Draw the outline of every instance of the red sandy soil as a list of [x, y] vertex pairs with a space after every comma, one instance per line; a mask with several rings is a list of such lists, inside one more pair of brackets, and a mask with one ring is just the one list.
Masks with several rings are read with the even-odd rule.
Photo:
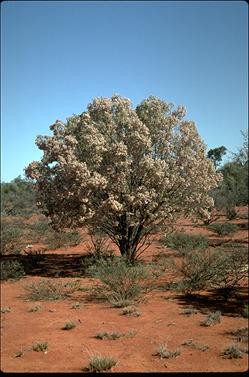
[[[117, 359], [117, 364], [112, 368], [112, 372], [235, 372], [248, 371], [248, 356], [246, 352], [241, 359], [224, 359], [219, 355], [223, 350], [232, 344], [236, 344], [234, 337], [226, 333], [248, 325], [248, 320], [242, 317], [240, 312], [234, 304], [221, 302], [217, 299], [191, 301], [183, 297], [180, 293], [158, 288], [146, 294], [144, 302], [138, 305], [141, 315], [137, 317], [128, 317], [121, 314], [122, 309], [112, 307], [109, 303], [89, 300], [89, 293], [85, 291], [77, 291], [71, 297], [64, 300], [32, 302], [27, 299], [27, 293], [23, 286], [48, 278], [43, 276], [27, 276], [18, 281], [9, 281], [1, 283], [1, 308], [9, 307], [11, 312], [1, 313], [1, 371], [6, 372], [81, 372], [83, 368], [88, 366], [90, 357], [95, 354], [106, 356], [111, 355]], [[178, 224], [178, 229], [184, 229], [187, 233], [206, 234], [211, 239], [224, 239], [243, 240], [244, 245], [248, 243], [248, 230], [241, 230], [235, 233], [233, 237], [218, 237], [209, 230], [194, 226], [188, 219]], [[209, 310], [222, 310], [221, 322], [209, 327], [199, 326]], [[180, 355], [171, 359], [160, 358], [154, 355], [156, 348], [163, 343], [167, 344], [169, 350], [174, 351], [180, 348]], [[136, 332], [133, 337], [123, 337], [116, 340], [100, 339], [95, 338], [96, 333], [104, 331], [126, 333], [132, 331]], [[149, 260], [164, 250], [158, 236], [142, 257], [142, 259]], [[86, 248], [86, 242], [75, 247], [50, 251], [48, 253], [61, 254], [83, 253]], [[94, 279], [65, 277], [53, 280], [65, 282], [80, 280], [83, 287], [90, 287], [97, 283]], [[32, 345], [37, 342], [48, 342], [48, 352], [36, 352], [32, 350]], [[209, 347], [205, 352], [182, 344], [191, 338], [194, 343], [205, 345]], [[199, 312], [188, 317], [180, 312], [192, 304]], [[67, 320], [76, 322], [76, 327], [67, 331], [61, 329]], [[166, 274], [160, 277], [162, 284], [168, 281], [172, 281], [172, 277]], [[27, 311], [38, 304], [42, 307], [40, 311], [32, 312]], [[80, 309], [72, 309], [71, 305], [76, 302], [80, 302]], [[248, 344], [240, 342], [239, 347], [246, 348]], [[232, 223], [248, 222], [246, 220], [236, 220]], [[17, 358], [15, 354], [22, 350], [22, 355]], [[207, 296], [208, 292], [202, 292], [202, 297]], [[244, 288], [247, 295], [247, 281]], [[219, 221], [225, 221], [221, 217]]]

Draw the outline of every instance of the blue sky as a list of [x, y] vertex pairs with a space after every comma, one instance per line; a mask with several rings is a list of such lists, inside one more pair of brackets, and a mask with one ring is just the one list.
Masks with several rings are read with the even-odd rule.
[[235, 153], [242, 143], [241, 131], [247, 129], [248, 109], [248, 58], [247, 41], [248, 25], [248, 4], [243, 1], [77, 1], [6, 1], [1, 4], [1, 95], [2, 99], [1, 116], [1, 180], [7, 182], [22, 174], [24, 168], [29, 162], [40, 159], [41, 153], [34, 143], [37, 134], [50, 135], [49, 126], [57, 119], [65, 120], [73, 114], [81, 113], [95, 96], [110, 96], [117, 93], [130, 98], [135, 106], [151, 94], [178, 105], [183, 103], [187, 108], [187, 118], [195, 121], [199, 132], [208, 149], [223, 145]]

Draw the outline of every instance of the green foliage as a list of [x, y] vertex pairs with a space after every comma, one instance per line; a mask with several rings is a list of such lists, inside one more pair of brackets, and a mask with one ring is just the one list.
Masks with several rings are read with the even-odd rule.
[[178, 264], [174, 262], [173, 263], [174, 268], [181, 273], [183, 279], [177, 283], [176, 288], [188, 294], [204, 289], [214, 288], [226, 301], [238, 289], [240, 281], [247, 276], [247, 262], [248, 254], [246, 248], [232, 244], [224, 249], [220, 248], [213, 251], [209, 250], [199, 251], [192, 251], [182, 257]]
[[226, 153], [227, 148], [223, 146], [220, 147], [208, 150], [207, 156], [214, 164], [216, 169], [220, 163], [221, 162], [223, 157]]
[[243, 309], [242, 312], [242, 316], [245, 318], [249, 318], [249, 305], [247, 304], [245, 304]]
[[116, 365], [117, 361], [116, 359], [111, 356], [105, 356], [97, 355], [93, 355], [90, 359], [89, 366], [86, 368], [84, 368], [84, 370], [87, 369], [89, 372], [93, 372], [94, 373], [107, 371], [111, 370], [112, 367]]
[[17, 260], [13, 260], [7, 261], [2, 260], [0, 263], [1, 263], [1, 280], [16, 279], [14, 280], [22, 278], [25, 274], [25, 272], [22, 263]]
[[27, 179], [23, 179], [19, 176], [10, 182], [5, 184], [5, 182], [1, 183], [1, 213], [4, 215], [29, 215], [33, 213], [37, 213], [38, 211], [36, 204], [34, 185], [31, 181]]
[[75, 322], [71, 321], [67, 322], [66, 322], [62, 328], [64, 330], [70, 330], [76, 327], [76, 326]]
[[23, 246], [22, 240], [23, 232], [20, 228], [14, 227], [8, 227], [7, 223], [3, 223], [1, 227], [1, 241], [0, 239], [1, 245], [1, 253], [2, 255], [9, 254], [16, 254], [20, 253]]
[[143, 284], [148, 275], [147, 269], [142, 265], [133, 265], [128, 262], [126, 258], [122, 257], [118, 257], [111, 260], [99, 259], [97, 263], [89, 268], [89, 273], [94, 277], [100, 279], [102, 285], [99, 290], [102, 296], [106, 298], [113, 306], [123, 307], [130, 305], [134, 300], [138, 300], [144, 292], [144, 288]]
[[242, 358], [243, 356], [244, 350], [243, 350], [236, 345], [232, 345], [228, 347], [223, 351], [222, 350], [221, 355], [223, 358], [232, 359]]
[[201, 326], [208, 327], [218, 323], [220, 323], [221, 312], [220, 311], [216, 311], [214, 312], [210, 312], [206, 317], [200, 324]]
[[81, 235], [77, 231], [67, 232], [57, 232], [53, 231], [48, 234], [48, 235], [45, 240], [45, 243], [49, 249], [58, 249], [56, 248], [64, 247], [75, 246], [81, 243], [82, 239]]
[[195, 250], [203, 250], [207, 248], [208, 246], [208, 240], [205, 236], [199, 235], [192, 235], [184, 233], [179, 232], [175, 232], [167, 235], [163, 237], [162, 241], [165, 246], [172, 248], [176, 250], [182, 255], [184, 255], [190, 251]]
[[37, 283], [32, 283], [23, 287], [27, 290], [29, 299], [34, 301], [49, 300], [57, 300], [64, 299], [79, 289], [80, 283], [79, 281], [72, 282], [68, 283], [56, 282], [50, 278], [45, 280], [41, 280]]
[[32, 242], [38, 242], [46, 237], [46, 234], [50, 233], [52, 230], [52, 229], [49, 223], [45, 218], [44, 220], [40, 220], [31, 225], [31, 232]]
[[33, 350], [37, 352], [42, 352], [47, 350], [48, 348], [48, 343], [46, 342], [37, 342], [39, 343], [35, 343], [32, 347]]
[[226, 223], [215, 223], [217, 224], [212, 224], [208, 226], [208, 228], [216, 233], [220, 236], [222, 236], [229, 235], [234, 233], [239, 229], [237, 225], [236, 224]]

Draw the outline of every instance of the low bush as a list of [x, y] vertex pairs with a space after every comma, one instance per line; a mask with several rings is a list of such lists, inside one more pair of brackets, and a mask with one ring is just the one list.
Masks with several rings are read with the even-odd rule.
[[221, 312], [220, 311], [216, 311], [214, 312], [210, 312], [206, 317], [200, 324], [201, 326], [208, 327], [214, 325], [218, 323], [220, 323]]
[[232, 345], [228, 347], [223, 351], [222, 350], [221, 355], [223, 358], [232, 359], [242, 358], [245, 351], [237, 346], [238, 345]]
[[139, 310], [134, 306], [126, 306], [128, 307], [123, 307], [121, 314], [127, 316], [139, 317], [141, 315]]
[[76, 327], [76, 326], [75, 322], [71, 321], [67, 321], [69, 322], [66, 322], [62, 328], [64, 330], [70, 330]]
[[1, 253], [2, 255], [11, 254], [18, 254], [21, 252], [23, 245], [22, 239], [23, 233], [22, 229], [15, 227], [9, 227], [8, 229], [7, 225], [2, 227], [1, 228], [1, 237], [0, 241], [1, 245]]
[[46, 234], [47, 234], [52, 231], [51, 227], [47, 220], [41, 220], [31, 225], [31, 232], [32, 242], [38, 242], [46, 236]]
[[6, 261], [2, 260], [0, 263], [1, 263], [1, 280], [3, 280], [14, 279], [14, 280], [22, 278], [25, 274], [24, 268], [21, 262], [14, 260]]
[[111, 356], [105, 356], [97, 355], [93, 355], [90, 359], [89, 365], [87, 368], [83, 368], [84, 372], [86, 370], [90, 372], [96, 373], [97, 372], [102, 372], [111, 370], [113, 366], [115, 366], [117, 362], [117, 360]]
[[190, 340], [188, 340], [182, 343], [183, 346], [189, 346], [190, 348], [199, 350], [203, 352], [207, 351], [210, 348], [208, 347], [210, 346], [199, 343], [194, 343], [191, 338]]
[[115, 259], [109, 260], [100, 259], [95, 265], [89, 267], [88, 272], [94, 277], [99, 279], [102, 284], [97, 291], [114, 306], [120, 307], [124, 307], [129, 305], [136, 301], [141, 297], [145, 290], [144, 282], [148, 276], [148, 270], [142, 265], [131, 265], [124, 257], [116, 257]]
[[184, 233], [179, 232], [175, 232], [167, 235], [162, 238], [162, 243], [166, 246], [172, 248], [176, 250], [182, 255], [184, 255], [190, 251], [195, 250], [203, 250], [207, 248], [208, 246], [208, 240], [205, 236], [199, 235], [192, 235]]
[[95, 337], [98, 339], [104, 339], [115, 340], [125, 336], [125, 334], [124, 333], [114, 332], [110, 333], [106, 332], [101, 332], [97, 333]]
[[180, 355], [180, 350], [173, 351], [169, 351], [166, 344], [160, 344], [156, 349], [155, 353], [152, 355], [159, 356], [161, 358], [165, 358], [169, 359], [170, 358], [174, 358]]
[[69, 232], [57, 232], [53, 231], [48, 234], [44, 242], [48, 248], [52, 250], [55, 249], [62, 247], [66, 247], [79, 245], [82, 241], [82, 238], [79, 232], [75, 231]]
[[32, 347], [33, 350], [37, 352], [42, 352], [47, 350], [48, 348], [48, 343], [46, 342], [37, 342], [39, 343], [35, 343]]
[[232, 335], [238, 342], [243, 342], [248, 343], [248, 327], [243, 327], [227, 332], [228, 335]]
[[217, 224], [212, 224], [208, 226], [208, 230], [209, 229], [216, 233], [220, 236], [230, 235], [234, 233], [239, 229], [237, 225], [236, 224], [226, 223], [215, 223]]
[[28, 292], [28, 296], [30, 300], [36, 301], [57, 300], [64, 299], [79, 289], [80, 285], [80, 281], [66, 283], [56, 282], [51, 279], [42, 280], [37, 283], [33, 283], [24, 287]]

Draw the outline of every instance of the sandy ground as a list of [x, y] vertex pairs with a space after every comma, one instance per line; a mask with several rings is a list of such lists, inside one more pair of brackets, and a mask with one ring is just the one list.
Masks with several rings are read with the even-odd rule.
[[[88, 365], [90, 357], [95, 354], [106, 356], [111, 355], [117, 359], [117, 364], [112, 368], [112, 372], [240, 372], [248, 370], [248, 352], [240, 359], [224, 359], [219, 355], [225, 348], [237, 342], [233, 336], [226, 333], [248, 325], [248, 319], [242, 317], [240, 311], [233, 302], [224, 303], [216, 299], [205, 300], [208, 292], [202, 292], [202, 298], [194, 300], [184, 298], [181, 294], [163, 288], [164, 284], [172, 278], [168, 273], [162, 276], [156, 289], [146, 294], [144, 302], [139, 303], [138, 307], [141, 314], [139, 317], [128, 317], [121, 314], [122, 309], [111, 307], [109, 303], [89, 300], [89, 291], [78, 291], [65, 300], [32, 302], [28, 300], [24, 285], [48, 279], [48, 277], [41, 274], [25, 277], [17, 281], [9, 281], [1, 283], [1, 308], [10, 307], [10, 312], [1, 313], [1, 371], [6, 372], [79, 372]], [[189, 233], [207, 234], [213, 240], [227, 239], [242, 240], [244, 244], [248, 243], [248, 230], [241, 230], [235, 233], [233, 237], [219, 237], [207, 229], [193, 226], [189, 220], [184, 220], [177, 227]], [[218, 310], [222, 311], [221, 322], [209, 327], [199, 326], [209, 310]], [[170, 351], [180, 350], [180, 355], [170, 359], [160, 358], [154, 355], [156, 348], [164, 342]], [[166, 251], [158, 240], [159, 235], [142, 258], [151, 261], [156, 254]], [[96, 334], [103, 331], [127, 333], [132, 332], [132, 336], [127, 336], [114, 340], [94, 338]], [[60, 255], [83, 253], [86, 249], [86, 242], [75, 247], [46, 252]], [[97, 283], [93, 278], [58, 277], [53, 280], [65, 282], [80, 280], [82, 287], [90, 287]], [[48, 352], [36, 352], [32, 350], [32, 345], [37, 342], [48, 342]], [[182, 344], [191, 339], [194, 343], [208, 346], [207, 350], [203, 351]], [[182, 310], [191, 304], [198, 312], [189, 316], [182, 314]], [[61, 329], [68, 320], [76, 322], [76, 327], [67, 331]], [[30, 308], [40, 304], [41, 308], [38, 312], [29, 312]], [[80, 303], [80, 309], [71, 309], [75, 301]], [[241, 348], [247, 348], [247, 344], [242, 342], [238, 343]], [[244, 295], [248, 295], [247, 282], [245, 282]], [[236, 220], [232, 223], [246, 222], [248, 220]], [[22, 355], [16, 356], [20, 350]]]

